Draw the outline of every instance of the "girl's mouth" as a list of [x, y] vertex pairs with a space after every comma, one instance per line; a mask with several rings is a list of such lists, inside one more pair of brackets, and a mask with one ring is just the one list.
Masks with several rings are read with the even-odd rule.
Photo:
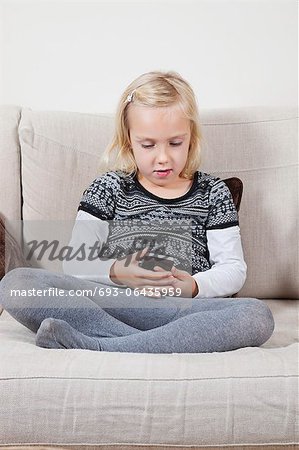
[[158, 170], [154, 171], [155, 175], [156, 173], [158, 177], [166, 177], [171, 173], [172, 169], [166, 169], [164, 170]]

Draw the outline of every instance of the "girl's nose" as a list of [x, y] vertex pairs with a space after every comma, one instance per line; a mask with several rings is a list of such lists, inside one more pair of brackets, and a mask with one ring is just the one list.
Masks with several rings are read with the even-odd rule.
[[166, 149], [162, 147], [161, 146], [157, 153], [157, 160], [160, 162], [168, 162], [169, 158], [168, 153]]

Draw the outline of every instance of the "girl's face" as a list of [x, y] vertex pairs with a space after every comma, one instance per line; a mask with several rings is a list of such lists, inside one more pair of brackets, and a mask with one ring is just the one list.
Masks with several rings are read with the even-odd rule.
[[185, 118], [181, 110], [178, 105], [166, 107], [152, 107], [137, 106], [132, 104], [128, 112], [129, 130], [131, 145], [138, 169], [138, 179], [146, 181], [151, 185], [160, 186], [175, 186], [177, 181], [181, 181], [180, 174], [187, 162], [191, 134], [190, 129], [190, 120]]

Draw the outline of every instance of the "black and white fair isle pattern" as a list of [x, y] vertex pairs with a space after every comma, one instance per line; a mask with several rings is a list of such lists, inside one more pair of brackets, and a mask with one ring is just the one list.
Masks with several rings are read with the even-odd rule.
[[129, 175], [119, 171], [110, 171], [96, 178], [84, 192], [78, 210], [82, 210], [102, 220], [109, 221], [109, 233], [107, 244], [109, 251], [105, 252], [104, 257], [123, 257], [145, 247], [150, 243], [154, 252], [173, 258], [175, 266], [192, 274], [210, 269], [209, 254], [207, 243], [206, 231], [239, 225], [238, 216], [231, 194], [226, 184], [219, 178], [204, 172], [195, 172], [193, 184], [188, 193], [177, 199], [162, 199], [148, 192], [141, 186], [133, 175]]

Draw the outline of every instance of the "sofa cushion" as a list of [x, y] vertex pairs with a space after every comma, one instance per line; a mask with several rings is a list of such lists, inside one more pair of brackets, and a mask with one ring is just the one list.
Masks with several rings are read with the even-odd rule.
[[198, 446], [202, 445], [221, 446], [259, 444], [287, 444], [299, 442], [295, 424], [298, 407], [297, 395], [298, 391], [298, 335], [297, 331], [298, 301], [269, 301], [267, 303], [274, 314], [275, 330], [270, 339], [260, 347], [248, 347], [226, 352], [177, 354], [158, 354], [103, 352], [77, 349], [47, 349], [35, 346], [35, 334], [16, 321], [5, 310], [0, 319], [0, 361], [6, 363], [0, 365], [0, 444], [14, 445], [37, 444], [118, 444], [120, 449], [122, 444], [156, 445], [161, 444]]
[[246, 283], [237, 296], [265, 298], [299, 298], [298, 233], [298, 113], [296, 108], [288, 107], [249, 107], [241, 109], [222, 109], [205, 112], [202, 116], [204, 138], [203, 145], [203, 168], [208, 172], [223, 178], [237, 176], [243, 181], [244, 191], [239, 216], [244, 255], [248, 267]]
[[20, 148], [18, 136], [18, 127], [21, 114], [21, 109], [19, 106], [9, 105], [0, 105], [0, 178], [1, 182], [0, 197], [0, 211], [7, 219], [20, 220], [21, 216], [21, 200], [20, 177]]
[[19, 130], [22, 155], [23, 201], [23, 220], [31, 220], [74, 219], [83, 191], [100, 172], [100, 158], [103, 148], [107, 145], [112, 132], [113, 120], [111, 115], [95, 115], [76, 113], [52, 112], [39, 112], [23, 109]]

